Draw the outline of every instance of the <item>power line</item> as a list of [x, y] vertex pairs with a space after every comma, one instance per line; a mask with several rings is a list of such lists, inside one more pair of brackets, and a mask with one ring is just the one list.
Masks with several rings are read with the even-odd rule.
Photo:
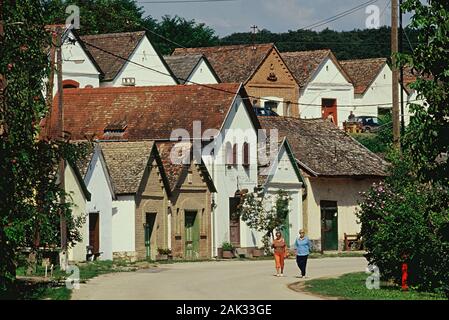
[[[157, 73], [166, 76], [172, 77], [172, 75], [141, 64], [133, 61], [109, 51], [92, 44], [84, 40], [79, 39], [81, 42], [89, 46], [106, 53], [112, 56], [125, 61], [131, 63], [140, 67]], [[207, 88], [213, 90], [219, 91], [230, 94], [234, 95], [237, 93], [205, 84], [197, 83], [190, 80], [179, 77], [178, 79], [189, 83]], [[340, 105], [337, 107], [354, 108], [366, 107], [385, 106], [389, 106], [393, 103], [377, 103], [379, 104], [353, 105]], [[248, 97], [242, 97], [242, 99], [250, 100], [251, 99], [257, 99], [265, 101], [271, 101], [271, 99], [248, 95]], [[289, 103], [293, 105], [304, 106], [309, 106], [322, 107], [322, 105], [316, 104], [310, 104], [294, 102], [293, 101]], [[419, 101], [418, 99], [413, 101]]]
[[357, 6], [342, 12], [326, 19], [321, 20], [315, 23], [308, 26], [303, 27], [298, 30], [300, 30], [313, 29], [327, 24], [334, 21], [338, 20], [355, 12], [367, 6], [368, 5], [373, 4], [379, 0], [371, 0]]

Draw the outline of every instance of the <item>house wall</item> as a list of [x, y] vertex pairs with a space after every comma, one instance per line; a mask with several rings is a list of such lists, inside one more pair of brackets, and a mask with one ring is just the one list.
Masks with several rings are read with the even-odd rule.
[[[208, 170], [211, 175], [217, 191], [215, 199], [216, 206], [213, 212], [213, 235], [214, 233], [213, 256], [217, 255], [217, 248], [221, 247], [224, 241], [230, 241], [229, 228], [229, 198], [234, 197], [235, 193], [238, 189], [247, 189], [252, 191], [257, 184], [257, 133], [241, 98], [238, 96], [224, 124], [222, 132], [223, 135], [222, 140], [217, 142], [214, 157], [207, 156], [203, 156], [203, 160]], [[241, 244], [242, 247], [252, 247], [256, 246], [255, 233], [248, 228], [245, 223], [241, 222], [240, 234]], [[234, 143], [238, 143], [238, 165], [228, 167], [225, 164], [226, 142]], [[242, 147], [246, 136], [250, 145], [250, 166], [246, 168], [242, 164]]]
[[273, 201], [275, 201], [277, 192], [280, 190], [287, 191], [291, 199], [289, 203], [289, 237], [290, 241], [289, 246], [292, 247], [299, 230], [299, 229], [303, 228], [302, 197], [302, 183], [298, 178], [295, 172], [295, 170], [288, 156], [284, 146], [283, 145], [279, 153], [279, 163], [270, 175], [271, 175], [268, 179], [266, 186], [268, 198], [267, 197], [268, 204], [267, 202], [268, 207], [274, 204]]
[[[143, 37], [143, 38], [136, 48], [132, 55], [130, 56], [129, 60], [144, 66], [144, 67], [128, 62], [125, 65], [113, 81], [107, 82], [102, 82], [101, 86], [110, 87], [108, 86], [117, 87], [122, 86], [122, 78], [135, 78], [135, 86], [149, 86], [172, 85], [176, 85], [176, 80], [171, 75], [147, 37]], [[152, 70], [157, 70], [157, 72]]]
[[[88, 171], [85, 178], [85, 182], [88, 189], [91, 194], [91, 200], [87, 204], [87, 208], [88, 212], [99, 212], [99, 221], [100, 225], [99, 229], [100, 235], [100, 252], [102, 252], [99, 258], [101, 260], [113, 260], [112, 235], [112, 204], [113, 200], [111, 186], [109, 182], [106, 169], [104, 164], [101, 160], [100, 154], [97, 150], [94, 154]], [[88, 229], [89, 220], [87, 219], [86, 224]], [[87, 241], [89, 243], [88, 238]]]
[[331, 58], [327, 58], [324, 62], [318, 69], [312, 79], [306, 87], [301, 89], [299, 100], [300, 108], [300, 117], [304, 119], [322, 118], [322, 111], [321, 109], [322, 99], [337, 99], [337, 118], [339, 127], [343, 127], [343, 122], [347, 120], [351, 109], [344, 106], [348, 106], [352, 105], [354, 97], [354, 87], [343, 75], [340, 70]]
[[151, 251], [150, 256], [152, 260], [156, 260], [157, 250], [159, 248], [164, 249], [168, 248], [168, 199], [163, 185], [161, 176], [156, 162], [153, 158], [151, 166], [146, 169], [142, 181], [142, 188], [138, 193], [136, 199], [135, 224], [135, 246], [138, 259], [146, 259], [145, 234], [144, 224], [146, 223], [146, 213], [156, 213], [156, 219], [150, 240], [150, 245]]
[[[171, 227], [172, 231], [171, 235], [172, 253], [174, 257], [185, 258], [185, 211], [197, 211], [196, 219], [199, 219], [199, 250], [197, 258], [211, 258], [211, 245], [212, 241], [211, 232], [211, 194], [205, 181], [197, 165], [192, 163], [190, 167], [181, 177], [180, 182], [180, 187], [175, 190], [170, 198], [172, 203], [171, 212]], [[191, 176], [189, 183], [189, 172]]]
[[204, 60], [203, 58], [200, 63], [196, 66], [192, 72], [192, 73], [188, 79], [188, 80], [192, 82], [188, 82], [185, 84], [217, 84], [218, 82], [214, 75], [212, 71]]
[[[364, 95], [357, 94], [354, 99], [354, 105], [362, 105], [362, 106], [349, 109], [353, 111], [356, 116], [378, 116], [378, 108], [392, 109], [392, 69], [386, 64], [378, 75], [375, 80], [367, 90]], [[408, 94], [404, 89], [404, 120], [406, 125], [408, 125], [410, 118], [410, 113], [406, 103], [409, 99]]]
[[[273, 49], [269, 55], [250, 80], [246, 83], [245, 88], [250, 96], [265, 98], [269, 97], [273, 98], [277, 97], [276, 101], [281, 101], [281, 105], [278, 109], [278, 115], [297, 117], [299, 116], [298, 107], [296, 103], [299, 97], [299, 88], [293, 76], [283, 62], [277, 51]], [[275, 75], [277, 79], [276, 81], [267, 80], [271, 73]], [[261, 101], [259, 99], [258, 104], [260, 106], [264, 106], [265, 100]], [[289, 102], [294, 102], [294, 104], [287, 103]]]
[[[71, 39], [76, 39], [70, 31], [69, 32], [67, 38], [62, 47], [62, 55], [63, 59], [62, 64], [63, 76], [63, 80], [73, 80], [79, 83], [81, 89], [87, 86], [91, 86], [95, 88], [100, 86], [99, 72], [98, 71], [81, 46], [78, 41], [73, 43], [68, 40]], [[54, 80], [53, 95], [55, 95], [57, 91], [57, 76], [55, 72]]]
[[[65, 182], [64, 186], [66, 191], [70, 196], [67, 200], [73, 203], [72, 209], [72, 213], [74, 217], [81, 217], [86, 218], [86, 206], [87, 200], [82, 190], [80, 182], [77, 177], [73, 169], [70, 165], [66, 165], [64, 174]], [[83, 239], [68, 250], [68, 257], [69, 261], [85, 261], [86, 257], [86, 247], [89, 243], [88, 236], [88, 226], [84, 223], [79, 230]]]
[[135, 247], [135, 195], [118, 195], [116, 200], [113, 201], [112, 206], [113, 206], [112, 213], [112, 240], [113, 258], [125, 258], [134, 259], [136, 258]]
[[321, 246], [321, 216], [320, 201], [337, 201], [338, 211], [338, 228], [339, 250], [343, 249], [344, 233], [353, 234], [360, 232], [360, 226], [357, 222], [356, 211], [359, 207], [358, 202], [361, 198], [360, 193], [368, 190], [373, 183], [380, 180], [375, 178], [356, 179], [346, 178], [322, 178], [306, 177], [307, 190], [305, 218], [306, 232], [310, 239], [313, 241], [315, 250], [320, 250]]

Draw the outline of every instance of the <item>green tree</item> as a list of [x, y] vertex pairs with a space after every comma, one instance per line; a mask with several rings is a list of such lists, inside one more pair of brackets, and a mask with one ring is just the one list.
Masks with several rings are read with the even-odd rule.
[[[73, 160], [79, 149], [63, 141], [52, 141], [38, 140], [39, 122], [46, 113], [47, 107], [42, 95], [43, 89], [43, 79], [48, 78], [49, 64], [47, 49], [50, 43], [50, 37], [44, 28], [42, 7], [39, 0], [24, 0], [18, 1], [6, 0], [3, 4], [0, 20], [4, 20], [5, 35], [0, 40], [0, 73], [6, 77], [6, 86], [2, 103], [0, 107], [0, 277], [0, 291], [14, 283], [18, 247], [30, 247], [34, 249], [40, 246], [59, 244], [60, 234], [59, 220], [61, 216], [65, 217], [69, 228], [69, 243], [81, 239], [76, 227], [81, 222], [72, 216], [70, 197], [58, 186], [57, 171], [60, 157]], [[66, 197], [68, 201], [64, 204], [59, 203], [62, 197]]]
[[400, 56], [400, 63], [409, 65], [419, 79], [411, 87], [419, 92], [418, 99], [425, 99], [424, 105], [412, 104], [410, 108], [414, 115], [411, 119], [404, 141], [406, 148], [410, 149], [410, 154], [421, 178], [425, 181], [441, 181], [445, 186], [449, 185], [449, 124], [449, 56], [447, 50], [449, 46], [449, 2], [442, 0], [435, 0], [424, 3], [418, 0], [406, 0], [403, 9], [416, 12], [412, 18], [411, 25], [418, 33], [418, 43], [413, 54]]
[[[270, 242], [273, 238], [273, 231], [281, 229], [287, 220], [289, 212], [289, 202], [291, 199], [287, 192], [283, 190], [279, 190], [275, 196], [266, 195], [263, 197], [256, 193], [245, 194], [239, 207], [239, 216], [250, 228], [263, 233], [264, 235], [262, 240], [264, 245], [265, 252], [268, 253], [270, 250]], [[274, 205], [272, 206], [267, 205], [273, 201]]]
[[156, 22], [150, 17], [144, 19], [143, 14], [143, 8], [138, 6], [134, 0], [43, 0], [44, 10], [44, 22], [47, 24], [65, 24], [66, 19], [69, 15], [65, 9], [70, 5], [77, 5], [80, 9], [80, 34], [95, 34], [138, 31], [142, 30], [141, 24], [145, 21], [146, 27], [154, 28]]

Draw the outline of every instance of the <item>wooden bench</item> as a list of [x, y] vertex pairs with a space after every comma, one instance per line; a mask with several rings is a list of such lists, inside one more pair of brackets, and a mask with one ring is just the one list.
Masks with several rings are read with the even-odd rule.
[[345, 246], [344, 250], [346, 251], [357, 250], [362, 250], [362, 242], [361, 235], [359, 234], [348, 234], [344, 233], [344, 242]]

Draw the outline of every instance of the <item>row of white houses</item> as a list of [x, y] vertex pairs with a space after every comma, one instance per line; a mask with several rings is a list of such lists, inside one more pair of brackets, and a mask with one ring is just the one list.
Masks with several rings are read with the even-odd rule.
[[[228, 242], [250, 252], [261, 245], [261, 235], [233, 217], [240, 192], [263, 190], [266, 197], [284, 189], [291, 196], [289, 220], [283, 231], [291, 246], [300, 228], [305, 229], [314, 243], [315, 250], [342, 250], [344, 233], [355, 234], [360, 230], [355, 214], [361, 191], [366, 191], [372, 183], [387, 176], [387, 164], [325, 119], [329, 107], [336, 107], [335, 122], [341, 125], [351, 110], [360, 115], [368, 108], [354, 105], [364, 105], [363, 99], [388, 82], [388, 64], [382, 64], [375, 77], [362, 92], [348, 66], [346, 71], [329, 50], [300, 53], [280, 53], [273, 44], [266, 45], [181, 49], [169, 57], [162, 57], [154, 48], [144, 32], [81, 36], [69, 30], [65, 33], [63, 46], [64, 128], [74, 141], [92, 141], [96, 143], [87, 165], [74, 168], [67, 166], [66, 189], [72, 192], [76, 215], [86, 216], [83, 241], [72, 248], [70, 260], [84, 260], [86, 246], [96, 244], [100, 253], [100, 259], [127, 258], [134, 259], [155, 258], [155, 246], [173, 249], [185, 258], [197, 249], [196, 256], [219, 257], [223, 243]], [[130, 143], [151, 141], [156, 144], [177, 141], [180, 134], [202, 154], [195, 161], [202, 169], [197, 186], [192, 177], [196, 171], [184, 166], [180, 169], [151, 161], [134, 163], [135, 156], [121, 158], [119, 168], [115, 156], [104, 156], [108, 145], [120, 144], [120, 148], [133, 148]], [[278, 136], [269, 135], [279, 149], [263, 161], [259, 130], [276, 130]], [[254, 105], [275, 108], [282, 117], [257, 117], [253, 109]], [[44, 124], [57, 129], [58, 112], [56, 95], [51, 115]], [[175, 188], [166, 187], [174, 172], [186, 172], [176, 177]], [[141, 149], [141, 159], [148, 159], [153, 151]], [[203, 186], [209, 179], [214, 188]], [[144, 188], [151, 179], [152, 190]], [[160, 203], [156, 206], [149, 203], [151, 199]], [[163, 162], [163, 149], [158, 149]]]
[[[279, 53], [273, 44], [263, 45], [178, 49], [170, 56], [163, 57], [158, 53], [145, 32], [136, 32], [83, 36], [78, 36], [75, 31], [67, 30], [64, 35], [63, 56], [63, 71], [64, 87], [92, 87], [151, 86], [185, 84], [216, 84], [222, 82], [242, 82], [251, 96], [261, 97], [258, 102], [261, 107], [274, 108], [280, 116], [297, 115], [303, 119], [326, 118], [330, 113], [341, 129], [351, 111], [357, 116], [378, 116], [384, 109], [392, 109], [392, 72], [386, 58], [339, 61], [330, 50], [322, 50]], [[271, 68], [270, 76], [279, 76], [279, 67], [268, 58], [273, 48], [277, 59], [288, 72], [294, 80], [294, 94], [289, 93], [272, 78], [266, 76], [266, 69]], [[405, 104], [416, 101], [416, 95], [411, 89], [403, 88]], [[257, 82], [264, 90], [252, 91], [253, 82]], [[404, 112], [406, 125], [409, 121], [410, 115], [407, 106]], [[237, 51], [246, 53], [239, 60]], [[238, 77], [240, 69], [248, 69]], [[290, 108], [297, 109], [297, 112], [286, 111]], [[264, 73], [262, 77], [258, 77], [259, 73]]]

